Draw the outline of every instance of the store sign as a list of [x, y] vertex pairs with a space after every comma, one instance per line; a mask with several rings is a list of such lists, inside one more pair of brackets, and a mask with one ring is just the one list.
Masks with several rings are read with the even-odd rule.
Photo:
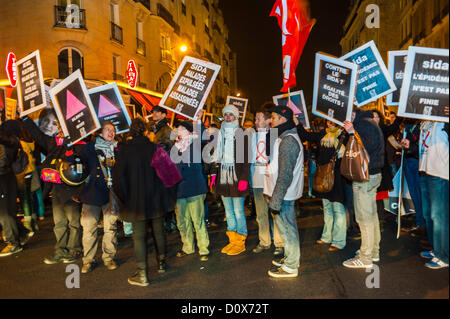
[[7, 57], [6, 68], [6, 73], [12, 87], [16, 87], [17, 83], [17, 78], [16, 57], [14, 53], [13, 52], [9, 52]]
[[134, 60], [129, 60], [128, 62], [126, 76], [127, 82], [131, 88], [135, 88], [137, 84], [138, 74], [137, 68]]

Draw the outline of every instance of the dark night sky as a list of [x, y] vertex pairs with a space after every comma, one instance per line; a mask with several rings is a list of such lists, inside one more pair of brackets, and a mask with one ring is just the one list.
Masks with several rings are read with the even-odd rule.
[[[282, 68], [281, 31], [277, 23], [277, 18], [268, 16], [276, 0], [220, 0], [220, 6], [224, 15], [225, 22], [229, 30], [229, 42], [232, 50], [237, 53], [238, 87], [244, 98], [249, 98], [250, 107], [254, 111], [266, 101], [272, 101], [272, 96], [280, 94], [280, 90], [282, 86]], [[310, 0], [311, 8], [311, 16], [317, 20], [310, 35], [296, 70], [297, 78], [297, 88], [291, 88], [291, 92], [302, 89], [305, 95], [306, 104], [311, 105], [313, 88], [315, 53], [320, 51], [338, 56], [342, 55], [339, 43], [343, 33], [342, 28], [349, 10], [349, 0]]]

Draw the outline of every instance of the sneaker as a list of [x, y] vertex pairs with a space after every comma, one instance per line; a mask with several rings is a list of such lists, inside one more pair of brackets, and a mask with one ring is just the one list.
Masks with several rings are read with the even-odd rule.
[[200, 257], [200, 261], [208, 261], [208, 255], [201, 255]]
[[268, 275], [275, 278], [294, 278], [298, 276], [298, 273], [289, 273], [285, 271], [280, 267], [279, 267], [275, 270], [270, 270], [268, 271]]
[[328, 244], [330, 243], [322, 240], [323, 239], [320, 239], [316, 240], [316, 243], [319, 244]]
[[148, 278], [147, 280], [147, 275], [145, 270], [138, 270], [132, 277], [128, 278], [128, 283], [132, 285], [135, 285], [144, 287], [149, 285]]
[[22, 251], [24, 249], [20, 246], [8, 245], [10, 244], [8, 244], [0, 253], [0, 257], [4, 257], [9, 256]]
[[273, 255], [277, 256], [284, 255], [284, 248], [282, 247], [276, 247], [274, 252]]
[[166, 272], [168, 267], [165, 261], [166, 260], [160, 260], [159, 262], [158, 273], [164, 273]]
[[262, 251], [270, 249], [270, 246], [263, 246], [259, 244], [253, 249], [254, 254], [255, 253], [261, 253]]
[[87, 263], [83, 264], [83, 265], [81, 269], [81, 273], [87, 273], [92, 271], [94, 267], [93, 263]]
[[435, 256], [433, 252], [434, 251], [424, 251], [420, 253], [420, 256], [423, 258], [427, 259], [431, 259], [435, 258]]
[[48, 257], [44, 259], [44, 263], [49, 265], [54, 264], [61, 262], [62, 262], [65, 257], [63, 256], [57, 255], [53, 255], [55, 256]]
[[82, 256], [78, 253], [71, 253], [73, 254], [68, 254], [70, 255], [64, 257], [62, 261], [64, 262], [62, 263], [72, 263], [80, 259], [81, 257]]
[[[380, 260], [380, 259], [379, 255], [375, 255], [373, 256], [372, 257], [372, 262], [379, 262]], [[360, 252], [360, 250], [358, 250], [355, 252], [355, 256], [358, 256]]]
[[343, 262], [343, 266], [350, 268], [371, 268], [373, 265], [373, 263], [368, 264], [364, 264], [359, 257], [360, 256], [356, 256], [356, 257], [349, 259]]
[[108, 270], [114, 270], [118, 268], [116, 262], [113, 260], [105, 262], [104, 263], [104, 264]]
[[284, 257], [282, 258], [272, 260], [272, 264], [278, 267], [281, 267], [283, 265], [284, 261]]
[[24, 246], [31, 238], [32, 237], [33, 237], [35, 233], [33, 231], [29, 231], [28, 233], [21, 238], [19, 240], [21, 246]]
[[431, 260], [431, 261], [425, 264], [425, 266], [431, 269], [437, 269], [448, 268], [449, 266], [450, 265], [446, 263], [435, 257]]

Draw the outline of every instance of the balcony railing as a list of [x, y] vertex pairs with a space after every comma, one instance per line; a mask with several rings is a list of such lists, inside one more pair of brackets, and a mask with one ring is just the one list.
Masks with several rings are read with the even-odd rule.
[[[69, 28], [78, 29], [82, 29], [86, 30], [86, 16], [85, 9], [81, 9], [77, 12], [66, 12], [66, 7], [62, 6], [54, 6], [54, 14], [55, 22], [54, 26], [57, 27]], [[66, 21], [70, 13], [72, 17], [71, 21]]]
[[213, 60], [213, 58], [211, 54], [208, 50], [205, 49], [204, 52], [204, 56], [209, 60], [212, 62]]
[[202, 0], [202, 5], [206, 7], [205, 8], [209, 11], [209, 4], [207, 0]]
[[142, 40], [138, 38], [137, 39], [137, 45], [136, 52], [141, 55], [144, 56], [146, 56], [146, 43]]
[[171, 53], [169, 50], [161, 49], [161, 57], [160, 62], [168, 65], [173, 69], [175, 69], [176, 62], [174, 61]]
[[111, 40], [113, 40], [121, 44], [123, 43], [123, 32], [121, 27], [112, 22], [111, 23]]
[[121, 75], [116, 73], [112, 73], [113, 77], [113, 80], [123, 81], [124, 80], [124, 76]]
[[145, 6], [149, 11], [150, 9], [150, 0], [133, 0], [136, 2], [140, 3]]
[[213, 30], [215, 30], [221, 35], [222, 35], [222, 31], [220, 27], [219, 27], [217, 23], [214, 23], [213, 26]]
[[180, 34], [180, 26], [173, 20], [173, 16], [172, 15], [162, 4], [158, 3], [157, 8], [157, 15], [164, 19], [166, 22], [174, 28], [174, 32], [178, 35]]

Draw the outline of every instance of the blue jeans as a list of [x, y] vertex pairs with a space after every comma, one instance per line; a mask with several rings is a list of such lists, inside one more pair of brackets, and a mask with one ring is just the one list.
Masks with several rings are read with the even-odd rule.
[[314, 160], [310, 160], [309, 162], [308, 169], [308, 194], [311, 198], [312, 194], [313, 180], [314, 174], [316, 170], [316, 164]]
[[449, 189], [449, 181], [441, 178], [427, 175], [426, 178], [430, 197], [431, 214], [431, 218], [433, 222], [433, 251], [436, 257], [447, 264], [449, 263]]
[[416, 226], [421, 227], [425, 227], [426, 225], [423, 215], [422, 211], [422, 207], [420, 189], [420, 183], [418, 167], [419, 163], [418, 159], [412, 158], [407, 158], [404, 162], [405, 172], [405, 176], [407, 181], [410, 194], [412, 200], [414, 204], [416, 215]]
[[343, 204], [338, 202], [331, 202], [326, 199], [322, 199], [323, 204], [324, 220], [324, 227], [321, 239], [326, 242], [338, 248], [343, 249], [346, 244], [346, 234], [347, 230], [346, 219], [346, 215], [345, 208]]
[[246, 217], [244, 207], [245, 197], [226, 197], [222, 196], [222, 201], [224, 205], [227, 222], [227, 231], [233, 231], [245, 236], [247, 235]]
[[279, 214], [275, 215], [276, 224], [277, 224], [285, 243], [284, 250], [284, 262], [282, 268], [285, 272], [297, 274], [300, 261], [300, 250], [299, 235], [295, 211], [294, 207], [295, 201], [283, 201], [282, 208]]
[[364, 264], [372, 264], [372, 257], [379, 256], [379, 246], [381, 237], [380, 232], [379, 221], [377, 211], [376, 198], [377, 190], [381, 182], [381, 174], [377, 174], [375, 175], [370, 175], [370, 179], [368, 182], [362, 183], [353, 182], [353, 189], [355, 213], [356, 221], [358, 222], [361, 232], [361, 240], [360, 257]]
[[431, 176], [425, 175], [420, 175], [420, 189], [421, 197], [422, 211], [423, 217], [425, 221], [425, 225], [427, 233], [427, 238], [432, 247], [433, 245], [433, 221], [431, 217], [431, 194], [428, 181]]

